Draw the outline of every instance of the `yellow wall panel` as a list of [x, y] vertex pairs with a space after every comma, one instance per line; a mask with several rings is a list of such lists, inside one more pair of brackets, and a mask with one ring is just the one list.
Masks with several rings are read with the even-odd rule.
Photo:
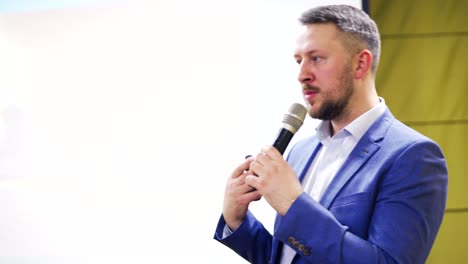
[[406, 122], [415, 121], [428, 121], [468, 119], [468, 107], [465, 107], [468, 96], [468, 34], [467, 36], [439, 38], [421, 38], [383, 39], [381, 61], [377, 76], [377, 89], [380, 95], [384, 97], [395, 115]]
[[449, 186], [447, 211], [434, 246], [427, 263], [468, 263], [468, 195], [466, 195], [468, 187], [468, 178], [466, 174], [468, 167], [468, 103], [468, 18], [468, 0], [411, 0], [370, 0], [371, 15], [378, 24], [382, 38], [382, 55], [376, 82], [378, 93], [383, 96], [396, 117], [439, 143], [446, 157], [449, 171]]
[[432, 250], [426, 263], [429, 264], [434, 264], [439, 263], [444, 264], [448, 263], [449, 264], [468, 263], [468, 212], [447, 212], [445, 216]]
[[382, 34], [386, 35], [397, 34], [431, 34], [435, 32], [468, 32], [468, 24], [466, 21], [466, 14], [468, 10], [468, 1], [464, 0], [378, 0], [376, 1], [370, 0], [371, 16], [378, 18], [377, 23]]
[[466, 191], [468, 184], [468, 178], [466, 173], [468, 160], [467, 161], [468, 153], [468, 122], [466, 123], [445, 124], [423, 125], [409, 125], [423, 134], [431, 138], [439, 144], [446, 158], [449, 172], [449, 190], [448, 195], [447, 208], [451, 209], [462, 208], [468, 208], [468, 201]]

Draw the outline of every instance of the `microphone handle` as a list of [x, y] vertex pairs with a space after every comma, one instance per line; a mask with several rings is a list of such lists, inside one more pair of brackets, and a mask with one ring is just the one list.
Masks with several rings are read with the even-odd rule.
[[282, 127], [278, 134], [274, 143], [273, 146], [274, 147], [282, 154], [284, 153], [290, 141], [294, 135], [292, 132]]

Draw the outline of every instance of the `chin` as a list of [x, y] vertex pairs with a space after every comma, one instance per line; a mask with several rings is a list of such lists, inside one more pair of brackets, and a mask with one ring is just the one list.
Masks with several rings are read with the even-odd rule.
[[317, 119], [317, 112], [312, 110], [311, 108], [308, 108], [308, 115], [312, 118]]
[[[314, 105], [310, 103], [307, 101], [306, 100], [306, 105], [307, 111], [310, 116], [315, 116], [317, 113], [319, 109], [314, 109], [314, 107], [313, 109]], [[317, 105], [314, 106], [317, 107]]]

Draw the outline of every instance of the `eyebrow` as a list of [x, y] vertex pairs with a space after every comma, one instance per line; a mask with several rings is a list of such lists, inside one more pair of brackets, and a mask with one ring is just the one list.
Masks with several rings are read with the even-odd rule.
[[[309, 56], [314, 54], [315, 53], [320, 52], [320, 50], [314, 49], [311, 50], [304, 53], [307, 55], [309, 55]], [[293, 57], [295, 58], [299, 56], [299, 52], [295, 51], [297, 52], [294, 52]]]

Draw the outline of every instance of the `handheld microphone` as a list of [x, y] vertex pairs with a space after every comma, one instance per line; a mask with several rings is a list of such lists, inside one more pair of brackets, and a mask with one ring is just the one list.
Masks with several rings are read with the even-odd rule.
[[288, 111], [284, 116], [282, 122], [283, 126], [279, 131], [273, 145], [281, 154], [283, 154], [292, 138], [302, 125], [304, 120], [307, 113], [307, 109], [302, 105], [298, 103], [293, 103], [290, 107]]

